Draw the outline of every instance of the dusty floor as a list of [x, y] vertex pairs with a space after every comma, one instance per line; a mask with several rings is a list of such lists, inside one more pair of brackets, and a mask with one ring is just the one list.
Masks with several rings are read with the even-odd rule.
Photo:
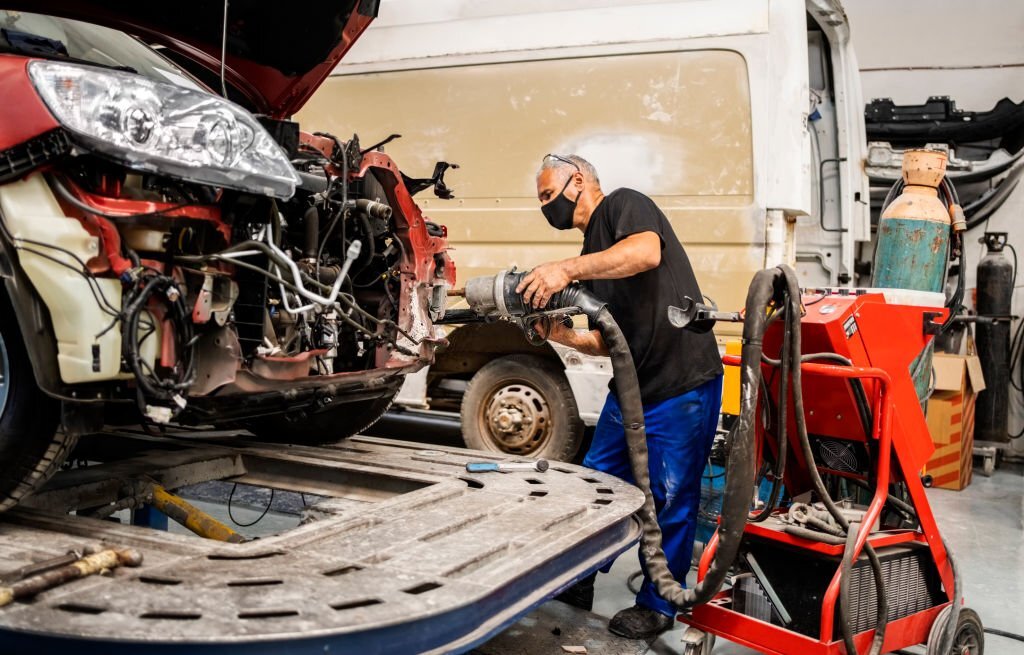
[[[964, 580], [966, 605], [978, 611], [985, 626], [1024, 634], [1021, 606], [1024, 601], [1024, 467], [1004, 464], [990, 479], [976, 473], [970, 486], [961, 492], [930, 488], [928, 495], [942, 531], [958, 559]], [[486, 655], [546, 655], [548, 650], [554, 655], [564, 652], [558, 645], [570, 642], [589, 647], [589, 655], [658, 655], [681, 652], [682, 623], [647, 647], [635, 642], [627, 643], [603, 634], [601, 625], [618, 611], [633, 604], [633, 595], [627, 588], [628, 577], [639, 568], [635, 547], [619, 558], [608, 574], [598, 576], [594, 614], [580, 613], [554, 601], [510, 629], [499, 648], [479, 650]], [[238, 529], [249, 537], [294, 528], [296, 507], [281, 506], [281, 512], [271, 511], [256, 526]], [[246, 523], [258, 519], [269, 498], [248, 498], [240, 492], [233, 514], [236, 521]], [[1010, 655], [1024, 653], [1024, 643], [986, 634], [985, 651], [986, 655]], [[743, 655], [756, 652], [720, 639], [713, 651], [715, 655]], [[531, 645], [524, 643], [524, 633], [536, 633], [538, 625], [544, 626], [544, 639]], [[196, 504], [228, 521], [223, 505], [200, 502]], [[272, 509], [278, 510], [278, 503], [296, 505], [302, 498], [277, 498]], [[433, 441], [461, 445], [460, 439], [434, 437]], [[558, 638], [552, 639], [548, 628], [558, 629]], [[924, 647], [909, 649], [924, 654]], [[409, 434], [389, 435], [409, 439]], [[171, 530], [181, 529], [172, 523]], [[508, 650], [508, 643], [517, 644]]]

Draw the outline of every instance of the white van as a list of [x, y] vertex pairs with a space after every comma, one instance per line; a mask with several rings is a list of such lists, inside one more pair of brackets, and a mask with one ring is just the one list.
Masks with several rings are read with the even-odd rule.
[[[383, 0], [379, 18], [303, 110], [299, 118], [343, 137], [356, 132], [369, 144], [393, 132], [404, 136], [386, 145], [411, 173], [429, 173], [438, 159], [461, 165], [446, 177], [457, 198], [443, 201], [423, 193], [416, 198], [430, 218], [447, 226], [460, 281], [513, 266], [523, 269], [580, 253], [581, 234], [552, 231], [539, 213], [533, 178], [545, 153], [578, 153], [595, 164], [606, 192], [625, 185], [650, 195], [665, 212], [688, 253], [704, 293], [724, 309], [740, 308], [754, 271], [783, 262], [795, 263], [806, 286], [840, 286], [856, 282], [854, 266], [857, 245], [870, 239], [863, 105], [847, 19], [835, 0], [692, 0], [677, 2], [626, 0], [501, 1], [497, 0]], [[582, 442], [583, 425], [597, 421], [610, 371], [606, 361], [553, 345], [530, 346], [516, 329], [498, 325], [457, 327], [448, 337], [452, 344], [429, 370], [410, 377], [398, 400], [408, 406], [460, 412], [468, 445], [554, 458], [571, 458]], [[721, 342], [737, 335], [738, 326], [722, 325], [716, 332]]]

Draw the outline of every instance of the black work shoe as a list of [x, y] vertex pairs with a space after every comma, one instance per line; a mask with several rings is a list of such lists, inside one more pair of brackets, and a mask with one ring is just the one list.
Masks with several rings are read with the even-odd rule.
[[584, 578], [573, 585], [557, 596], [554, 599], [587, 611], [592, 611], [595, 592], [594, 587], [596, 576], [596, 572]]
[[673, 626], [674, 619], [652, 609], [636, 605], [630, 608], [619, 611], [609, 622], [609, 632], [629, 639], [644, 640], [652, 640]]

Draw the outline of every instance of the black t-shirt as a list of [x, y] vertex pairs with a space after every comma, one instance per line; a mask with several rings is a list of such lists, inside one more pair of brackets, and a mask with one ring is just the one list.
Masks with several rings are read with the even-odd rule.
[[[651, 199], [637, 191], [623, 188], [608, 194], [593, 212], [585, 232], [582, 255], [604, 251], [626, 237], [643, 232], [654, 232], [660, 237], [662, 246], [661, 261], [656, 268], [623, 279], [589, 280], [581, 282], [586, 288], [605, 301], [628, 342], [640, 382], [644, 404], [656, 403], [689, 391], [719, 375], [723, 369], [715, 338], [711, 333], [700, 334], [676, 328], [669, 323], [667, 309], [669, 305], [681, 306], [684, 296], [700, 301], [702, 295], [686, 253], [665, 216]], [[609, 387], [614, 391], [614, 379]]]

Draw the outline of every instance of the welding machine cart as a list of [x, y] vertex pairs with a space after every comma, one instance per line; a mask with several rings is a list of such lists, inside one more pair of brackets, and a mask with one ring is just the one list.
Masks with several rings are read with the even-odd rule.
[[[912, 377], [929, 345], [946, 313], [944, 309], [888, 303], [882, 293], [857, 292], [804, 295], [805, 314], [800, 323], [805, 420], [815, 462], [805, 461], [791, 415], [785, 443], [779, 443], [777, 428], [759, 422], [757, 432], [761, 452], [777, 461], [780, 448], [786, 448], [789, 463], [780, 480], [793, 499], [812, 489], [807, 466], [814, 466], [836, 489], [847, 486], [868, 489], [870, 503], [851, 514], [858, 519], [849, 580], [843, 581], [841, 565], [846, 538], [816, 539], [797, 535], [784, 509], [777, 509], [763, 521], [746, 523], [734, 583], [709, 602], [680, 615], [679, 620], [707, 633], [723, 637], [763, 653], [782, 655], [839, 655], [847, 652], [841, 634], [839, 604], [842, 585], [849, 586], [849, 621], [858, 653], [867, 653], [874, 638], [877, 608], [875, 580], [863, 549], [870, 542], [881, 562], [888, 610], [882, 653], [926, 643], [929, 655], [935, 655], [956, 591], [954, 566], [941, 537], [919, 475], [934, 448]], [[981, 624], [973, 610], [962, 608], [954, 638], [953, 653], [979, 653], [983, 638]], [[778, 406], [780, 396], [778, 362], [765, 358], [760, 405]], [[764, 351], [768, 356], [781, 350], [783, 335], [780, 320], [765, 334]], [[705, 578], [718, 546], [717, 532], [702, 553], [697, 580]], [[725, 364], [739, 366], [739, 357], [725, 356]], [[687, 646], [691, 653], [701, 652], [700, 642]]]

